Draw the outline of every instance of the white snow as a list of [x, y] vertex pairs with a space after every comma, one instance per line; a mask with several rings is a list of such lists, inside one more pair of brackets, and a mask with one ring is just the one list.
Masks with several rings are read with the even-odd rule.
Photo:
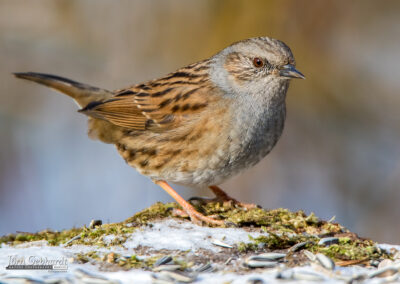
[[217, 252], [224, 248], [222, 248], [212, 244], [212, 240], [216, 239], [230, 245], [236, 244], [240, 242], [250, 243], [249, 235], [256, 238], [262, 234], [255, 232], [250, 233], [238, 228], [214, 228], [198, 226], [188, 222], [184, 222], [171, 219], [160, 222], [154, 223], [152, 227], [147, 227], [142, 230], [136, 230], [124, 245], [127, 248], [135, 248], [139, 246], [147, 246], [157, 250], [164, 249], [185, 251], [190, 250], [205, 249]]

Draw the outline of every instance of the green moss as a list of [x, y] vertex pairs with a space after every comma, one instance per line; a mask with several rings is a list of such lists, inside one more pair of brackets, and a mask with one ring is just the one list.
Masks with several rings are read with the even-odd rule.
[[[47, 230], [37, 233], [23, 233], [7, 235], [0, 238], [0, 243], [17, 244], [31, 241], [46, 240], [51, 245], [57, 245], [64, 244], [73, 238], [79, 235], [81, 239], [76, 239], [69, 244], [83, 244], [104, 246], [111, 245], [119, 245], [126, 240], [126, 234], [134, 232], [136, 226], [145, 225], [154, 220], [171, 217], [171, 209], [180, 207], [175, 203], [170, 203], [164, 204], [159, 202], [132, 216], [122, 223], [106, 224], [102, 225], [90, 230], [85, 227], [59, 231], [61, 232]], [[267, 232], [292, 233], [302, 233], [317, 234], [336, 233], [341, 231], [342, 227], [337, 224], [320, 221], [313, 213], [308, 216], [301, 211], [295, 212], [291, 212], [286, 209], [265, 210], [258, 208], [247, 210], [236, 207], [230, 203], [209, 203], [202, 205], [196, 205], [198, 210], [202, 212], [206, 215], [216, 215], [229, 222], [234, 223], [240, 227], [252, 225], [255, 226], [262, 226]], [[111, 234], [117, 237], [109, 244], [103, 243], [103, 237]]]
[[328, 256], [337, 261], [338, 260], [346, 261], [349, 260], [370, 260], [384, 258], [390, 258], [390, 255], [382, 251], [377, 247], [375, 243], [370, 240], [355, 239], [345, 238], [339, 238], [339, 243], [331, 245], [327, 247], [321, 246], [316, 245], [311, 248], [311, 251], [317, 253], [322, 253]]
[[306, 241], [314, 242], [317, 239], [314, 237], [301, 235], [291, 234], [287, 234], [285, 233], [281, 235], [275, 234], [269, 231], [268, 235], [260, 236], [256, 238], [249, 236], [250, 242], [246, 243], [242, 242], [238, 244], [238, 249], [240, 252], [255, 251], [266, 250], [264, 249], [273, 250], [280, 250], [287, 249], [298, 243]]
[[75, 260], [80, 263], [86, 263], [90, 261], [90, 259], [87, 254], [79, 253], [75, 255]]
[[118, 245], [124, 242], [128, 233], [132, 233], [135, 229], [134, 227], [129, 227], [122, 223], [114, 223], [112, 224], [106, 224], [99, 226], [91, 230], [85, 227], [79, 228], [74, 228], [69, 230], [57, 231], [46, 230], [36, 233], [25, 233], [11, 234], [6, 236], [0, 237], [0, 243], [15, 245], [25, 242], [37, 241], [42, 240], [48, 241], [48, 244], [54, 246], [65, 244], [72, 239], [81, 236], [68, 244], [70, 245], [75, 244], [81, 244], [105, 246], [107, 245], [103, 242], [103, 237], [112, 234], [117, 236], [109, 245]]
[[125, 269], [142, 268], [147, 268], [151, 267], [154, 263], [156, 261], [151, 258], [148, 258], [143, 260], [139, 259], [136, 255], [134, 255], [129, 258], [120, 257], [117, 253], [115, 261], [115, 264]]
[[11, 234], [4, 236], [0, 237], [0, 244], [3, 243], [15, 245], [20, 243], [27, 242], [45, 240], [51, 245], [57, 245], [63, 243], [81, 233], [83, 229], [81, 228], [76, 228], [72, 229], [59, 232], [56, 231], [46, 230], [36, 233], [25, 233]]
[[[206, 215], [211, 215], [234, 224], [239, 227], [259, 227], [268, 234], [255, 238], [250, 238], [250, 243], [240, 243], [236, 246], [240, 252], [274, 250], [284, 250], [300, 242], [309, 241], [311, 242], [305, 247], [315, 253], [322, 253], [336, 260], [356, 260], [386, 258], [391, 257], [377, 249], [373, 241], [361, 239], [336, 223], [319, 220], [313, 213], [307, 216], [303, 211], [292, 212], [286, 209], [267, 210], [256, 208], [245, 210], [228, 202], [222, 203], [212, 202], [203, 204], [194, 204], [197, 210]], [[51, 245], [65, 244], [69, 241], [68, 245], [77, 244], [103, 246], [115, 246], [122, 245], [126, 239], [138, 226], [145, 225], [154, 220], [172, 217], [172, 209], [180, 207], [175, 203], [164, 204], [159, 202], [129, 218], [122, 223], [104, 224], [93, 229], [89, 229], [85, 227], [57, 232], [46, 230], [35, 234], [27, 233], [19, 233], [0, 237], [0, 244], [5, 243], [13, 245], [31, 241], [46, 240]], [[124, 268], [147, 268], [152, 266], [156, 258], [149, 258], [142, 260], [134, 256], [127, 259], [115, 254], [115, 260], [111, 261]], [[329, 236], [340, 236], [339, 243], [327, 247], [318, 245], [320, 235]], [[78, 256], [80, 262], [93, 260], [111, 262], [102, 259], [96, 254], [87, 253]], [[191, 265], [175, 259], [175, 263], [180, 264], [183, 269]], [[113, 239], [105, 244], [104, 237], [113, 234]], [[341, 237], [350, 233], [351, 237]], [[70, 241], [74, 236], [76, 240]]]
[[173, 208], [179, 208], [179, 206], [175, 203], [168, 203], [164, 204], [160, 202], [158, 202], [153, 205], [137, 213], [133, 216], [124, 221], [125, 225], [127, 223], [132, 223], [136, 225], [141, 225], [146, 224], [151, 221], [158, 219], [162, 219], [171, 216], [171, 212]]
[[202, 205], [196, 205], [196, 209], [205, 214], [206, 215], [214, 215], [218, 216], [222, 219], [235, 224], [240, 227], [252, 225], [252, 226], [263, 227], [267, 232], [294, 233], [324, 234], [340, 233], [344, 228], [338, 224], [328, 222], [320, 220], [312, 213], [308, 216], [302, 211], [292, 212], [286, 209], [281, 208], [272, 210], [265, 210], [260, 208], [256, 208], [245, 210], [243, 208], [237, 207], [228, 202], [223, 204], [219, 203], [209, 203]]
[[269, 234], [264, 236], [260, 236], [256, 238], [249, 236], [250, 242], [248, 243], [239, 243], [237, 249], [238, 247], [239, 252], [258, 251], [273, 250], [282, 250], [287, 249], [298, 243], [308, 241], [309, 243], [302, 249], [308, 249], [314, 253], [321, 253], [326, 255], [336, 261], [361, 260], [371, 260], [376, 259], [391, 258], [391, 256], [377, 248], [376, 244], [370, 240], [365, 240], [357, 238], [351, 239], [346, 237], [344, 238], [339, 238], [339, 243], [328, 246], [322, 246], [318, 245], [319, 238], [307, 235], [297, 235], [285, 234], [279, 235], [269, 232]]

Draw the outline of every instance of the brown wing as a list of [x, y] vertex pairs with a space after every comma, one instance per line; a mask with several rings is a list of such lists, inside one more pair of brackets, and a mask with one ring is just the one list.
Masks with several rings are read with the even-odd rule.
[[[115, 95], [109, 100], [102, 102], [94, 102], [90, 104], [81, 111], [94, 117], [104, 119], [118, 126], [135, 130], [142, 130], [160, 131], [178, 127], [181, 122], [188, 117], [193, 117], [206, 108], [212, 98], [213, 88], [208, 79], [207, 73], [203, 72], [206, 68], [200, 69], [204, 64], [203, 62], [184, 68], [161, 79], [152, 81], [126, 89], [117, 91]], [[201, 70], [196, 72], [193, 70]]]

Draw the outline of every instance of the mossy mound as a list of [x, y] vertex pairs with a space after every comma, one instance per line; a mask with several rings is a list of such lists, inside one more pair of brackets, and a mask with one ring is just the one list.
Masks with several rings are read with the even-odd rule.
[[[342, 261], [344, 265], [359, 262], [391, 257], [387, 254], [380, 250], [373, 241], [360, 238], [337, 223], [321, 220], [313, 214], [307, 215], [302, 211], [292, 212], [286, 209], [265, 210], [260, 208], [246, 210], [231, 203], [210, 203], [194, 204], [199, 211], [206, 215], [224, 220], [248, 231], [257, 230], [266, 234], [256, 238], [251, 238], [249, 243], [237, 243], [235, 249], [240, 255], [249, 252], [260, 252], [265, 251], [286, 250], [299, 243], [304, 243], [303, 249], [307, 249], [314, 253], [322, 253], [337, 261]], [[172, 209], [180, 207], [175, 203], [157, 203], [142, 211], [137, 213], [123, 222], [100, 225], [93, 228], [82, 227], [58, 232], [47, 230], [36, 233], [19, 233], [0, 237], [0, 244], [16, 245], [21, 243], [42, 240], [47, 240], [49, 245], [56, 246], [61, 245], [68, 246], [73, 244], [92, 245], [102, 247], [109, 247], [122, 245], [131, 234], [139, 227], [145, 226], [154, 221], [172, 217]], [[150, 264], [136, 259], [124, 259], [117, 257], [121, 267], [138, 267]], [[327, 246], [319, 244], [320, 239], [325, 237], [338, 237], [337, 243]], [[92, 255], [82, 256], [82, 262], [86, 257], [97, 259], [96, 253]], [[104, 238], [112, 234], [112, 238]]]

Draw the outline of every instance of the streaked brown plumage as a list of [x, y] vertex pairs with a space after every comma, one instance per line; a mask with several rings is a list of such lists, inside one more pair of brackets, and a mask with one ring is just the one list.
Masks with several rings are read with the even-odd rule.
[[35, 73], [16, 73], [17, 77], [35, 81], [57, 89], [71, 96], [82, 107], [81, 112], [89, 116], [89, 135], [106, 143], [115, 144], [120, 154], [128, 164], [150, 178], [162, 187], [178, 201], [193, 221], [202, 221], [213, 224], [222, 224], [222, 221], [211, 219], [195, 211], [193, 207], [181, 198], [165, 181], [177, 183], [193, 187], [209, 186], [220, 199], [230, 199], [227, 195], [215, 186], [235, 174], [255, 164], [271, 150], [277, 141], [283, 129], [285, 114], [285, 98], [289, 78], [305, 78], [294, 67], [294, 60], [290, 50], [283, 42], [268, 38], [255, 38], [235, 43], [209, 59], [182, 68], [162, 78], [112, 92], [82, 84], [58, 76]]

